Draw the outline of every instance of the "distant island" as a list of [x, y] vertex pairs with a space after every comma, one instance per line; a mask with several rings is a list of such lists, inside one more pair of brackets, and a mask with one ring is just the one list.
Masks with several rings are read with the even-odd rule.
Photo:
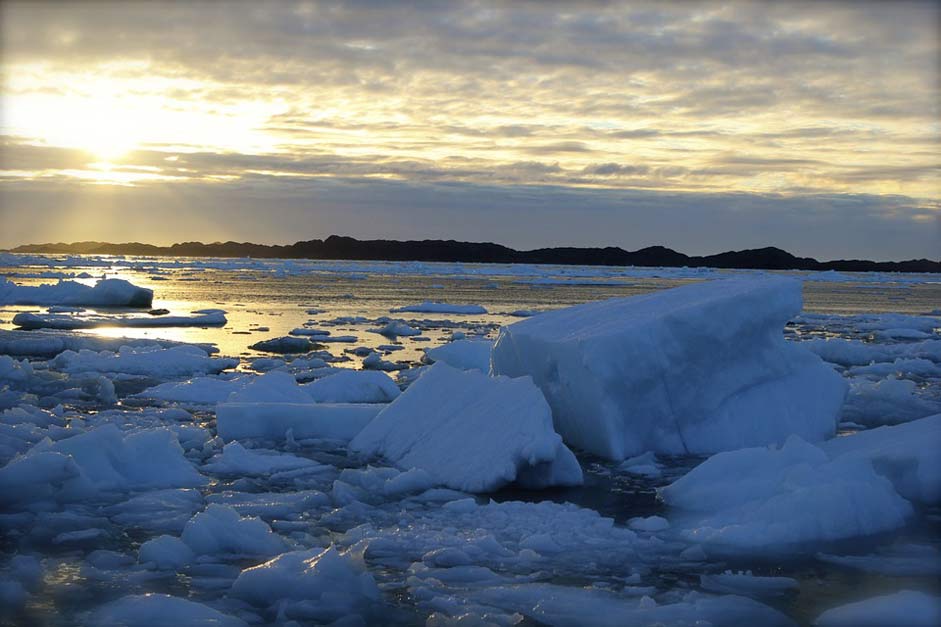
[[300, 241], [290, 245], [267, 245], [229, 241], [212, 243], [190, 242], [159, 246], [134, 242], [117, 244], [99, 242], [51, 243], [18, 246], [8, 252], [28, 253], [216, 257], [358, 260], [489, 263], [513, 263], [608, 266], [683, 267], [704, 267], [728, 269], [871, 271], [932, 273], [941, 272], [941, 261], [921, 259], [893, 262], [879, 262], [867, 260], [838, 260], [822, 262], [808, 257], [798, 257], [776, 247], [732, 251], [706, 256], [689, 256], [662, 246], [653, 246], [631, 251], [616, 247], [593, 248], [573, 247], [555, 247], [521, 251], [497, 244], [440, 240], [401, 241], [389, 240], [360, 240], [350, 237], [332, 235], [324, 240]]

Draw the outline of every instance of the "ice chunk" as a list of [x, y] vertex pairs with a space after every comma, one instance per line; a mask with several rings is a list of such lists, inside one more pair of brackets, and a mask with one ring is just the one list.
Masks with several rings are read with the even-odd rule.
[[312, 350], [317, 346], [305, 337], [284, 336], [257, 342], [248, 347], [252, 350], [284, 354], [297, 353], [305, 353]]
[[66, 330], [108, 327], [129, 327], [138, 328], [182, 326], [215, 327], [223, 326], [228, 322], [222, 310], [211, 310], [206, 313], [201, 313], [190, 316], [76, 316], [56, 314], [43, 314], [21, 313], [13, 317], [13, 324], [25, 330], [44, 329], [55, 329]]
[[833, 439], [820, 446], [833, 459], [862, 459], [870, 461], [877, 472], [890, 480], [901, 495], [910, 500], [931, 504], [941, 503], [941, 457], [937, 446], [941, 440], [941, 413], [900, 425], [883, 427]]
[[139, 563], [153, 563], [158, 569], [167, 569], [178, 570], [192, 562], [195, 556], [190, 547], [177, 537], [167, 535], [163, 535], [144, 542], [139, 548]]
[[247, 627], [246, 623], [240, 619], [222, 613], [203, 604], [164, 594], [151, 593], [140, 595], [129, 595], [101, 607], [90, 616], [87, 624], [93, 627], [111, 627], [122, 625], [141, 627], [164, 627], [168, 625], [212, 625], [216, 627]]
[[799, 590], [799, 581], [789, 577], [776, 577], [754, 576], [750, 571], [746, 573], [736, 573], [726, 570], [723, 574], [700, 575], [700, 585], [705, 590], [726, 594], [739, 594], [752, 597], [772, 597]]
[[416, 336], [421, 334], [421, 330], [412, 327], [405, 322], [392, 320], [382, 327], [368, 330], [371, 332], [377, 333], [386, 337], [394, 339], [399, 336]]
[[132, 307], [150, 308], [152, 304], [153, 296], [152, 290], [135, 286], [126, 280], [118, 279], [104, 279], [91, 286], [72, 281], [61, 281], [56, 284], [44, 284], [37, 286], [20, 286], [0, 276], [0, 304], [9, 305], [70, 305]]
[[869, 535], [902, 527], [913, 512], [910, 504], [898, 495], [890, 482], [875, 473], [868, 459], [838, 459], [830, 461], [824, 451], [793, 436], [780, 448], [751, 448], [716, 454], [670, 485], [659, 490], [663, 500], [669, 505], [702, 515], [699, 519], [685, 522], [681, 535], [687, 540], [702, 543], [711, 551], [718, 554], [799, 552], [813, 550], [816, 544]]
[[894, 627], [924, 626], [933, 627], [941, 624], [941, 598], [916, 591], [903, 590], [896, 593], [874, 597], [828, 610], [819, 616], [814, 624], [821, 627], [882, 627], [890, 625]]
[[212, 473], [230, 475], [267, 475], [277, 472], [291, 470], [320, 468], [322, 465], [312, 460], [295, 456], [287, 453], [263, 449], [255, 451], [244, 448], [240, 443], [233, 441], [225, 445], [221, 454], [203, 466], [204, 470]]
[[384, 404], [329, 404], [313, 403], [308, 395], [305, 403], [259, 403], [229, 402], [217, 405], [216, 412], [218, 434], [225, 440], [237, 440], [249, 438], [261, 438], [283, 440], [289, 430], [296, 439], [316, 438], [349, 441], [384, 408]]
[[312, 398], [299, 387], [293, 374], [282, 371], [271, 371], [253, 379], [241, 389], [234, 392], [228, 397], [228, 402], [239, 403], [313, 403]]
[[202, 348], [185, 345], [168, 348], [162, 348], [158, 346], [122, 346], [117, 353], [106, 351], [97, 352], [86, 350], [76, 352], [69, 350], [62, 352], [49, 362], [52, 368], [66, 372], [79, 373], [88, 371], [131, 374], [166, 377], [191, 375], [197, 373], [215, 373], [238, 366], [238, 359], [210, 357]]
[[232, 586], [230, 595], [258, 606], [269, 607], [285, 600], [296, 604], [303, 603], [293, 612], [289, 609], [289, 614], [300, 612], [305, 618], [328, 622], [363, 611], [380, 599], [380, 591], [371, 575], [367, 572], [361, 560], [357, 560], [330, 547], [284, 553], [268, 562], [242, 571]]
[[185, 526], [180, 539], [197, 555], [206, 555], [271, 556], [283, 552], [286, 547], [284, 540], [273, 532], [265, 522], [257, 518], [242, 518], [234, 508], [218, 504], [210, 504], [206, 510], [195, 515]]
[[801, 310], [801, 284], [792, 278], [740, 278], [700, 283], [640, 296], [596, 302], [549, 312], [503, 327], [492, 353], [492, 372], [513, 376], [531, 375], [551, 406], [556, 427], [567, 443], [617, 461], [649, 450], [674, 454], [705, 453], [784, 441], [790, 433], [815, 442], [833, 435], [847, 386], [840, 376], [815, 355], [782, 337], [783, 325]]
[[582, 483], [582, 472], [575, 457], [553, 430], [550, 411], [540, 392], [528, 378], [489, 377], [477, 371], [461, 371], [442, 363], [433, 365], [400, 396], [367, 425], [351, 443], [351, 449], [365, 455], [382, 455], [401, 468], [422, 468], [438, 481], [455, 489], [476, 492], [491, 491], [515, 481], [528, 486], [573, 485]]
[[487, 310], [483, 307], [479, 305], [464, 305], [444, 303], [440, 302], [425, 301], [419, 304], [400, 307], [390, 310], [393, 313], [403, 312], [424, 313], [472, 314], [486, 314]]
[[874, 382], [863, 379], [853, 381], [842, 414], [844, 420], [870, 426], [875, 426], [901, 423], [933, 414], [941, 411], [941, 403], [920, 396], [916, 393], [917, 385], [913, 380], [889, 378]]
[[148, 388], [134, 396], [145, 398], [186, 403], [207, 404], [213, 404], [224, 401], [234, 392], [243, 388], [247, 383], [243, 380], [229, 380], [210, 377], [196, 377], [190, 380], [179, 382], [169, 382]]
[[474, 369], [486, 372], [490, 369], [490, 354], [494, 343], [487, 340], [469, 340], [463, 339], [450, 342], [441, 346], [425, 350], [425, 356], [429, 362], [444, 362], [456, 368], [467, 370]]
[[388, 375], [377, 371], [361, 371], [346, 370], [325, 377], [299, 387], [315, 401], [321, 403], [386, 403], [395, 399], [400, 393], [399, 389]]

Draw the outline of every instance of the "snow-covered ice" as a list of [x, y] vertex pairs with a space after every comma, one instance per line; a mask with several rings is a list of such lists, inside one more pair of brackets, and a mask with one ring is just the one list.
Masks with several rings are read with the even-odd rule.
[[732, 279], [695, 284], [640, 296], [589, 303], [546, 313], [504, 327], [491, 353], [493, 373], [514, 376], [531, 375], [551, 405], [556, 427], [567, 443], [605, 457], [618, 460], [650, 450], [675, 454], [700, 454], [784, 441], [792, 433], [814, 442], [832, 436], [847, 388], [841, 377], [815, 355], [782, 337], [783, 324], [801, 311], [801, 284], [791, 278]]
[[489, 377], [477, 371], [461, 371], [442, 363], [429, 369], [358, 434], [350, 444], [351, 449], [367, 456], [380, 455], [403, 468], [422, 468], [448, 487], [474, 492], [491, 491], [514, 481], [528, 486], [575, 485], [582, 482], [582, 472], [576, 459], [553, 429], [550, 411], [541, 393], [528, 378]]

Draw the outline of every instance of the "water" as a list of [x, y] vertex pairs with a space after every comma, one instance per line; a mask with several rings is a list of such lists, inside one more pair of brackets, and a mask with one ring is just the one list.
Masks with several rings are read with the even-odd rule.
[[[334, 335], [354, 334], [359, 340], [352, 344], [326, 344], [324, 350], [341, 359], [333, 365], [358, 368], [362, 359], [346, 351], [357, 346], [399, 345], [401, 350], [385, 351], [385, 359], [398, 361], [403, 368], [420, 364], [424, 349], [445, 342], [453, 331], [494, 338], [500, 326], [519, 320], [510, 311], [551, 309], [604, 298], [634, 295], [684, 284], [715, 273], [683, 270], [647, 271], [610, 268], [518, 268], [468, 264], [358, 264], [350, 262], [219, 262], [215, 267], [198, 260], [98, 259], [93, 265], [58, 267], [58, 271], [122, 278], [155, 291], [154, 306], [178, 315], [209, 307], [225, 309], [229, 324], [221, 328], [186, 327], [147, 329], [111, 327], [79, 332], [105, 336], [154, 338], [215, 344], [223, 355], [244, 357], [240, 369], [249, 367], [251, 357], [272, 356], [248, 348], [256, 341], [285, 335], [306, 323], [328, 327]], [[723, 568], [752, 569], [756, 574], [789, 576], [800, 580], [800, 592], [767, 601], [805, 625], [823, 610], [851, 600], [901, 588], [941, 591], [939, 577], [889, 577], [828, 564], [806, 556], [786, 556], [773, 560], [745, 560], [707, 565], [706, 571], [721, 572]], [[536, 492], [510, 488], [489, 496], [498, 501], [514, 500], [571, 502], [597, 511], [621, 524], [634, 517], [666, 513], [655, 492], [700, 463], [698, 458], [667, 459], [663, 476], [651, 479], [628, 474], [612, 463], [586, 455], [578, 455], [587, 476], [584, 487]], [[941, 306], [941, 281], [900, 277], [899, 282], [871, 283], [861, 274], [858, 282], [805, 282], [805, 313], [848, 314], [896, 312], [922, 315]], [[110, 583], [91, 580], [82, 569], [83, 552], [46, 545], [43, 549], [59, 563], [47, 576], [47, 593], [36, 596], [23, 620], [62, 625], [116, 594]], [[855, 553], [896, 540], [941, 545], [938, 511], [922, 511], [911, 526], [890, 537], [873, 538], [848, 547]], [[218, 596], [206, 578], [182, 576], [142, 585], [145, 590], [170, 592], [210, 601]], [[488, 315], [390, 313], [391, 309], [427, 300], [484, 305]], [[393, 341], [369, 331], [382, 316], [401, 318], [423, 329], [421, 338], [403, 337]], [[661, 591], [698, 585], [698, 573], [683, 572], [666, 564], [648, 580]], [[341, 467], [351, 465], [343, 450], [314, 448], [293, 452]], [[410, 624], [422, 618], [402, 591], [388, 593], [397, 599], [398, 611], [389, 621]], [[303, 519], [315, 536], [341, 533], [358, 522], [323, 524], [312, 514]], [[792, 333], [858, 337], [852, 328], [819, 327], [792, 325]], [[107, 548], [132, 554], [148, 534], [114, 536]], [[49, 265], [0, 268], [0, 274], [12, 277], [50, 271]], [[38, 307], [7, 307], [0, 310], [0, 329], [12, 329], [11, 318], [18, 311], [37, 311]], [[403, 574], [391, 567], [376, 576], [393, 587]], [[232, 487], [232, 481], [216, 481], [205, 490], [211, 494]], [[255, 479], [248, 481], [253, 490], [280, 490]], [[567, 283], [532, 284], [532, 278], [550, 277]], [[21, 276], [16, 282], [35, 285], [49, 280]], [[337, 318], [360, 316], [367, 321], [334, 323]], [[213, 427], [211, 414], [196, 414], [206, 427]], [[129, 384], [118, 391], [125, 394], [140, 390]], [[324, 311], [313, 316], [305, 312], [313, 307]], [[398, 503], [379, 504], [393, 512]], [[84, 312], [114, 314], [114, 309]]]

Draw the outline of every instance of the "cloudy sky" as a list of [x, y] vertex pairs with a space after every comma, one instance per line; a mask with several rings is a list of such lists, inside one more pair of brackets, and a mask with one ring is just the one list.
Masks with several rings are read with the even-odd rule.
[[941, 258], [941, 89], [938, 3], [848, 3], [393, 2], [0, 2], [2, 89], [0, 116], [0, 247], [30, 242], [94, 240], [151, 242], [244, 240], [277, 244], [328, 236], [488, 240], [522, 248], [561, 244], [639, 247], [660, 243], [691, 254], [769, 245], [821, 258]]

